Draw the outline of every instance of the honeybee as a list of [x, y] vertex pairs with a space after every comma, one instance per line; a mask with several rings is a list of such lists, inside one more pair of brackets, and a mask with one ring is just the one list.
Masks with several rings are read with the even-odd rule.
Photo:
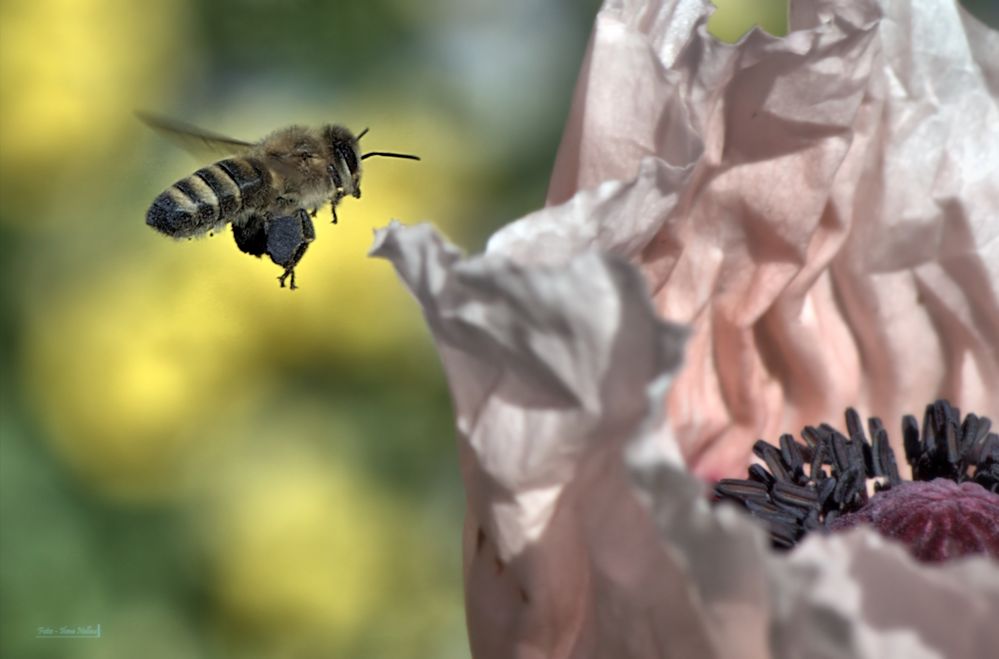
[[277, 130], [255, 143], [233, 139], [175, 121], [140, 113], [139, 118], [153, 128], [189, 147], [231, 155], [178, 181], [156, 197], [146, 214], [146, 224], [171, 237], [188, 238], [218, 231], [231, 222], [236, 244], [241, 251], [259, 257], [265, 253], [285, 271], [278, 277], [281, 288], [290, 277], [290, 289], [296, 289], [295, 269], [315, 235], [312, 219], [321, 205], [329, 202], [332, 211], [333, 223], [337, 223], [336, 206], [345, 196], [360, 198], [361, 161], [374, 156], [420, 160], [416, 155], [379, 151], [360, 153], [359, 141], [369, 130], [365, 129], [356, 136], [342, 126], [329, 124], [316, 129], [295, 125]]

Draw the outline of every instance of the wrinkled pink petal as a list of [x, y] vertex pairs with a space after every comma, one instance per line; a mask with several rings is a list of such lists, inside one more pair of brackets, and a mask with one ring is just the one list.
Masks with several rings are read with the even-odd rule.
[[[744, 473], [751, 441], [838, 417], [848, 404], [892, 422], [942, 394], [970, 411], [999, 416], [999, 38], [947, 1], [798, 0], [792, 4], [792, 33], [784, 40], [754, 32], [736, 46], [715, 42], [704, 30], [709, 4], [700, 0], [649, 2], [608, 0], [598, 17], [551, 187], [548, 207], [502, 229], [484, 255], [466, 260], [425, 226], [381, 230], [373, 253], [389, 258], [422, 305], [451, 385], [468, 506], [464, 540], [466, 600], [471, 646], [476, 657], [570, 658], [611, 657], [982, 657], [999, 644], [999, 566], [983, 557], [932, 567], [916, 563], [902, 548], [863, 529], [828, 537], [814, 535], [790, 554], [771, 554], [761, 530], [732, 508], [711, 509], [685, 463], [704, 476]], [[660, 322], [655, 313], [690, 326], [688, 332]]]
[[792, 1], [791, 34], [783, 40], [755, 31], [735, 46], [717, 42], [704, 30], [709, 3], [697, 1], [646, 3], [608, 0], [598, 17], [550, 188], [549, 207], [505, 228], [492, 239], [489, 248], [525, 262], [553, 262], [588, 245], [622, 254], [642, 266], [664, 317], [693, 326], [684, 369], [670, 392], [669, 421], [691, 466], [707, 478], [738, 474], [744, 468], [752, 442], [823, 420], [837, 420], [850, 404], [893, 425], [938, 396], [984, 415], [999, 415], [999, 38], [951, 2], [937, 0]]
[[[722, 656], [816, 657], [849, 659], [895, 657], [937, 659], [978, 659], [999, 645], [999, 628], [994, 624], [999, 611], [999, 564], [985, 556], [930, 567], [913, 559], [904, 547], [886, 540], [866, 527], [828, 536], [813, 534], [791, 553], [762, 553], [755, 541], [759, 532], [732, 509], [706, 510], [704, 499], [691, 499], [684, 488], [687, 475], [675, 473], [675, 466], [655, 457], [656, 437], [646, 437], [633, 442], [629, 464], [637, 488], [658, 523], [665, 546], [686, 558], [692, 583], [706, 605], [707, 614], [717, 625]], [[664, 626], [677, 623], [666, 619]]]
[[[802, 656], [800, 648], [813, 648], [807, 656], [934, 658], [938, 659], [987, 657], [999, 644], [999, 629], [995, 624], [999, 610], [999, 565], [983, 557], [932, 568], [911, 558], [905, 548], [866, 530], [810, 539], [786, 557], [772, 557], [772, 577], [779, 584], [773, 605], [779, 631], [773, 639], [776, 656]], [[818, 648], [830, 648], [820, 654]]]
[[465, 259], [426, 225], [408, 228], [395, 224], [379, 232], [372, 254], [390, 259], [421, 304], [439, 350], [453, 395], [468, 508], [464, 538], [466, 604], [472, 652], [478, 658], [815, 657], [973, 657], [999, 640], [993, 614], [999, 610], [999, 569], [985, 557], [929, 569], [865, 529], [841, 537], [813, 538], [791, 555], [770, 555], [763, 532], [733, 508], [710, 508], [700, 482], [684, 471], [679, 452], [664, 453], [662, 403], [671, 375], [679, 369], [685, 332], [657, 319], [638, 272], [619, 259], [586, 251], [557, 267], [519, 264], [497, 254]]
[[[622, 260], [593, 253], [579, 255], [558, 268], [524, 268], [505, 259], [485, 256], [464, 261], [426, 225], [410, 228], [393, 225], [379, 232], [372, 253], [392, 260], [401, 277], [418, 298], [438, 346], [454, 400], [468, 502], [464, 543], [466, 593], [472, 650], [477, 657], [541, 657], [655, 656], [669, 646], [690, 657], [711, 654], [711, 632], [685, 588], [687, 580], [681, 565], [665, 561], [653, 524], [632, 491], [621, 454], [623, 443], [641, 430], [665, 393], [669, 373], [678, 368], [685, 331], [663, 324], [655, 315], [639, 273]], [[672, 639], [648, 623], [662, 617], [685, 621], [685, 633]]]

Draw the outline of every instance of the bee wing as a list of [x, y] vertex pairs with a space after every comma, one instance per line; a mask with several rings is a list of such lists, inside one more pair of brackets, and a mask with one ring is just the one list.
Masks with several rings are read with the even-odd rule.
[[196, 127], [183, 122], [143, 112], [136, 112], [137, 117], [147, 125], [166, 137], [185, 150], [198, 157], [215, 156], [237, 154], [257, 146], [252, 143], [232, 138]]

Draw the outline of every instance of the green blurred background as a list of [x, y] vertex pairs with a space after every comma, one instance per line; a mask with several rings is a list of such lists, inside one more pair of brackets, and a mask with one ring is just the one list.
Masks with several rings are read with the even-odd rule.
[[[448, 0], [278, 1], [3, 0], [0, 10], [0, 223], [3, 277], [0, 281], [0, 434], [0, 650], [4, 657], [466, 657], [459, 558], [463, 503], [447, 391], [422, 318], [386, 263], [365, 258], [373, 230], [391, 219], [432, 221], [471, 252], [498, 226], [541, 205], [597, 0]], [[365, 147], [419, 153], [423, 163], [376, 159], [366, 166], [363, 200], [345, 200], [334, 228], [323, 214], [293, 294], [276, 286], [277, 266], [239, 253], [228, 234], [186, 243], [165, 239], [144, 226], [144, 210], [161, 189], [203, 165], [136, 122], [131, 112], [149, 109], [241, 138], [254, 139], [283, 124], [335, 122], [372, 129]], [[731, 41], [756, 21], [777, 34], [785, 28], [782, 2], [729, 0], [712, 19], [713, 30]], [[39, 627], [99, 625], [100, 640], [35, 639]]]

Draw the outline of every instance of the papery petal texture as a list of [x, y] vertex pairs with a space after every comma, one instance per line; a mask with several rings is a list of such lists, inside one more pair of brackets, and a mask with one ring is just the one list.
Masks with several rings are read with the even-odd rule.
[[931, 568], [913, 559], [904, 548], [868, 530], [859, 529], [850, 533], [811, 538], [790, 555], [772, 557], [771, 577], [775, 593], [772, 605], [775, 622], [771, 640], [775, 656], [870, 657], [896, 657], [938, 659], [987, 657], [999, 643], [999, 631], [994, 623], [999, 609], [999, 565], [984, 556]]
[[884, 419], [889, 428], [936, 397], [947, 397], [963, 409], [999, 419], [999, 39], [948, 0], [794, 0], [786, 39], [753, 32], [732, 46], [707, 34], [708, 1], [606, 1], [597, 18], [545, 207], [493, 235], [484, 255], [466, 259], [427, 227], [391, 226], [379, 233], [373, 253], [390, 259], [423, 308], [452, 389], [468, 508], [464, 538], [466, 604], [472, 650], [476, 658], [729, 657], [982, 657], [999, 645], [999, 565], [983, 557], [927, 567], [868, 529], [813, 537], [788, 554], [771, 553], [763, 531], [733, 508], [709, 506], [699, 478], [744, 475], [753, 441], [839, 418], [847, 405]]
[[[393, 225], [379, 232], [372, 254], [390, 259], [421, 304], [441, 356], [454, 400], [468, 506], [464, 544], [466, 592], [472, 649], [476, 657], [536, 657], [659, 656], [668, 646], [688, 656], [704, 656], [712, 651], [712, 634], [692, 597], [684, 594], [687, 580], [681, 565], [666, 560], [653, 523], [632, 490], [622, 457], [625, 443], [641, 432], [660, 405], [672, 372], [678, 367], [686, 331], [663, 323], [654, 312], [640, 273], [620, 258], [585, 252], [559, 267], [523, 266], [501, 257], [483, 256], [464, 260], [427, 225], [409, 228]], [[668, 615], [685, 621], [682, 633], [668, 636], [649, 621]]]
[[[708, 509], [703, 499], [691, 498], [683, 484], [690, 477], [655, 455], [659, 441], [651, 434], [637, 439], [629, 448], [629, 469], [637, 488], [660, 529], [662, 541], [672, 555], [684, 555], [692, 591], [696, 592], [714, 631], [719, 658], [732, 656], [854, 658], [980, 659], [999, 645], [999, 629], [994, 623], [999, 610], [999, 564], [984, 556], [929, 567], [915, 560], [902, 546], [884, 539], [866, 527], [828, 536], [814, 534], [791, 553], [770, 553], [756, 544], [759, 531], [732, 508]], [[679, 623], [666, 617], [658, 623], [667, 628]], [[668, 652], [653, 656], [675, 656]]]
[[620, 254], [641, 266], [665, 318], [693, 326], [684, 369], [669, 393], [669, 422], [690, 465], [705, 478], [740, 474], [753, 441], [840, 416], [848, 404], [890, 423], [939, 396], [993, 418], [999, 416], [999, 100], [999, 38], [952, 2], [935, 0], [792, 1], [791, 34], [779, 39], [754, 30], [737, 45], [720, 44], [705, 31], [708, 2], [679, 1], [654, 3], [607, 1], [598, 16], [550, 188], [549, 207], [501, 230], [488, 249], [525, 262], [555, 262], [591, 245]]
[[[468, 505], [463, 543], [467, 615], [473, 655], [480, 658], [813, 657], [971, 657], [999, 639], [992, 617], [999, 608], [999, 571], [994, 563], [980, 558], [929, 570], [866, 529], [835, 538], [815, 538], [792, 555], [771, 555], [763, 531], [733, 508], [710, 508], [700, 482], [684, 469], [679, 453], [664, 451], [663, 400], [672, 376], [679, 370], [685, 331], [656, 318], [640, 273], [620, 258], [586, 251], [559, 266], [523, 265], [496, 254], [465, 259], [427, 225], [408, 228], [395, 224], [379, 232], [372, 254], [389, 259], [420, 302], [442, 358], [456, 408], [459, 444]], [[952, 620], [942, 615], [946, 610], [962, 612]]]

